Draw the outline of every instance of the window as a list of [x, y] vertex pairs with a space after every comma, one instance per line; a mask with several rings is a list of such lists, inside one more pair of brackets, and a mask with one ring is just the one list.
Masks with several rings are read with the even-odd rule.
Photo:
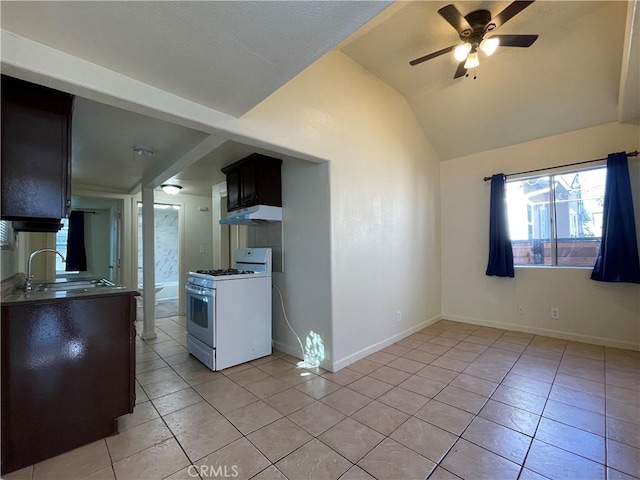
[[507, 182], [507, 198], [510, 232], [513, 249], [515, 265], [538, 265], [594, 267], [601, 240], [603, 203], [606, 175], [606, 166], [591, 169], [559, 174], [512, 180]]
[[8, 221], [0, 221], [0, 248], [5, 249], [14, 249], [14, 235], [11, 223]]
[[[59, 252], [66, 258], [67, 256], [68, 228], [68, 219], [66, 218], [61, 219], [62, 227], [56, 234], [56, 245], [55, 249]], [[68, 272], [65, 270], [66, 266], [62, 259], [58, 255], [54, 255], [56, 262], [56, 274], [60, 274], [79, 273], [79, 271], [72, 271]]]

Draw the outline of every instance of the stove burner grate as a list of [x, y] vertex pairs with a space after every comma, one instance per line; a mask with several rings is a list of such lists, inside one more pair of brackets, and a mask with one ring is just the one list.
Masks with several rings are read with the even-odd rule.
[[203, 270], [197, 270], [197, 273], [210, 275], [213, 276], [238, 275], [241, 274], [253, 274], [256, 272], [245, 270], [240, 270], [231, 268], [233, 269], [225, 269]]

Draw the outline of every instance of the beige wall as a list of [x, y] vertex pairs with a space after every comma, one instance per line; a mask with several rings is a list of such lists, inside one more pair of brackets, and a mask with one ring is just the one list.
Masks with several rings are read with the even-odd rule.
[[[482, 181], [482, 177], [501, 172], [508, 173], [604, 157], [610, 152], [638, 150], [640, 130], [637, 125], [607, 124], [443, 162], [441, 167], [442, 215], [442, 313], [445, 318], [520, 330], [578, 340], [637, 349], [640, 345], [640, 285], [614, 284], [590, 281], [590, 269], [517, 267], [515, 279], [488, 277], [484, 274], [487, 265], [490, 185]], [[552, 307], [560, 308], [560, 319], [552, 320], [549, 313]], [[632, 160], [632, 179], [639, 179], [637, 160]], [[640, 211], [640, 194], [635, 194], [635, 214]], [[517, 315], [518, 304], [524, 307], [524, 314]], [[633, 181], [637, 193], [640, 182]]]
[[6, 249], [0, 250], [0, 280], [4, 280], [9, 278], [15, 274], [19, 272], [18, 265], [19, 257], [19, 253], [17, 244], [14, 249], [10, 250]]
[[[30, 254], [34, 251], [41, 248], [55, 248], [55, 236], [52, 234], [25, 232], [20, 232], [16, 234], [13, 249], [9, 250], [0, 250], [1, 274], [1, 279], [4, 280], [9, 278], [17, 273], [21, 272], [26, 274], [27, 270], [27, 260]], [[41, 254], [34, 259], [32, 266], [32, 273], [34, 278], [51, 280], [55, 279], [55, 259], [53, 254]]]
[[[56, 245], [56, 237], [54, 233], [29, 232], [19, 232], [17, 244], [18, 248], [18, 272], [28, 273], [28, 259], [31, 253], [38, 249], [47, 248], [55, 249]], [[32, 262], [32, 276], [37, 280], [55, 281], [56, 273], [55, 267], [56, 263], [55, 254], [49, 252], [37, 255]]]
[[[323, 318], [314, 326], [323, 331], [327, 359], [325, 365], [335, 370], [440, 317], [439, 162], [413, 114], [402, 96], [339, 52], [331, 52], [315, 63], [251, 111], [234, 125], [239, 133], [329, 161], [329, 203], [316, 206], [324, 221], [330, 218], [330, 287], [323, 286], [321, 292], [331, 292], [331, 318]], [[317, 271], [323, 276], [328, 269], [324, 255], [318, 255], [306, 268], [295, 271], [290, 269], [289, 249], [325, 249], [326, 239], [307, 236], [292, 237], [284, 230], [285, 285], [297, 284]], [[289, 313], [292, 318], [303, 318], [318, 306], [308, 298]], [[401, 321], [397, 321], [397, 311], [402, 311]], [[320, 277], [318, 283], [329, 282]]]
[[[282, 167], [283, 205], [283, 273], [273, 273], [273, 282], [283, 293], [287, 317], [304, 346], [312, 331], [318, 334], [326, 344], [325, 349], [330, 350], [330, 341], [332, 337], [331, 318], [331, 237], [329, 171], [329, 163], [315, 164], [310, 162], [289, 160], [284, 162]], [[274, 290], [273, 301], [273, 336], [274, 346], [301, 358], [300, 346], [285, 322], [279, 295]], [[330, 368], [329, 362], [325, 361], [324, 365]]]

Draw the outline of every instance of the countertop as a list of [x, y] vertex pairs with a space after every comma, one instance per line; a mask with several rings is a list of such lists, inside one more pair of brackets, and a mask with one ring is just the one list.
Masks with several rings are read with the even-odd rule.
[[[11, 305], [33, 303], [43, 303], [64, 301], [66, 300], [115, 295], [130, 293], [137, 296], [140, 292], [123, 286], [114, 286], [112, 287], [102, 286], [92, 288], [68, 290], [35, 291], [27, 292], [21, 289], [17, 289], [13, 288], [3, 295], [1, 300], [3, 305]], [[18, 275], [11, 278], [16, 284], [22, 286], [21, 279]], [[3, 287], [3, 292], [7, 291]], [[64, 281], [57, 283], [63, 283]]]

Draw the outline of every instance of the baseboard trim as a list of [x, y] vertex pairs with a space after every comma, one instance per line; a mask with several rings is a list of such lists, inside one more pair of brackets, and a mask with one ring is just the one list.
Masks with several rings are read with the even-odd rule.
[[[291, 346], [272, 339], [272, 347], [278, 350], [302, 361], [305, 360], [301, 356], [300, 346], [296, 344], [295, 346]], [[329, 370], [331, 366], [330, 362], [324, 359], [319, 366], [324, 369]]]
[[157, 334], [155, 331], [150, 333], [146, 332], [141, 333], [140, 336], [142, 340], [152, 340], [157, 338]]
[[453, 321], [508, 330], [547, 336], [561, 339], [581, 342], [617, 348], [627, 349], [636, 351], [640, 350], [640, 344], [632, 342], [621, 341], [595, 336], [580, 334], [564, 331], [530, 326], [516, 325], [508, 323], [493, 321], [472, 317], [444, 314], [442, 318]]
[[400, 340], [442, 319], [442, 315], [436, 315], [410, 328], [381, 341], [367, 347], [339, 360], [332, 363], [330, 371], [335, 372], [347, 366]]
[[297, 348], [287, 345], [275, 340], [272, 340], [272, 347], [282, 352], [292, 356], [296, 358], [300, 359], [301, 352], [298, 345]]

